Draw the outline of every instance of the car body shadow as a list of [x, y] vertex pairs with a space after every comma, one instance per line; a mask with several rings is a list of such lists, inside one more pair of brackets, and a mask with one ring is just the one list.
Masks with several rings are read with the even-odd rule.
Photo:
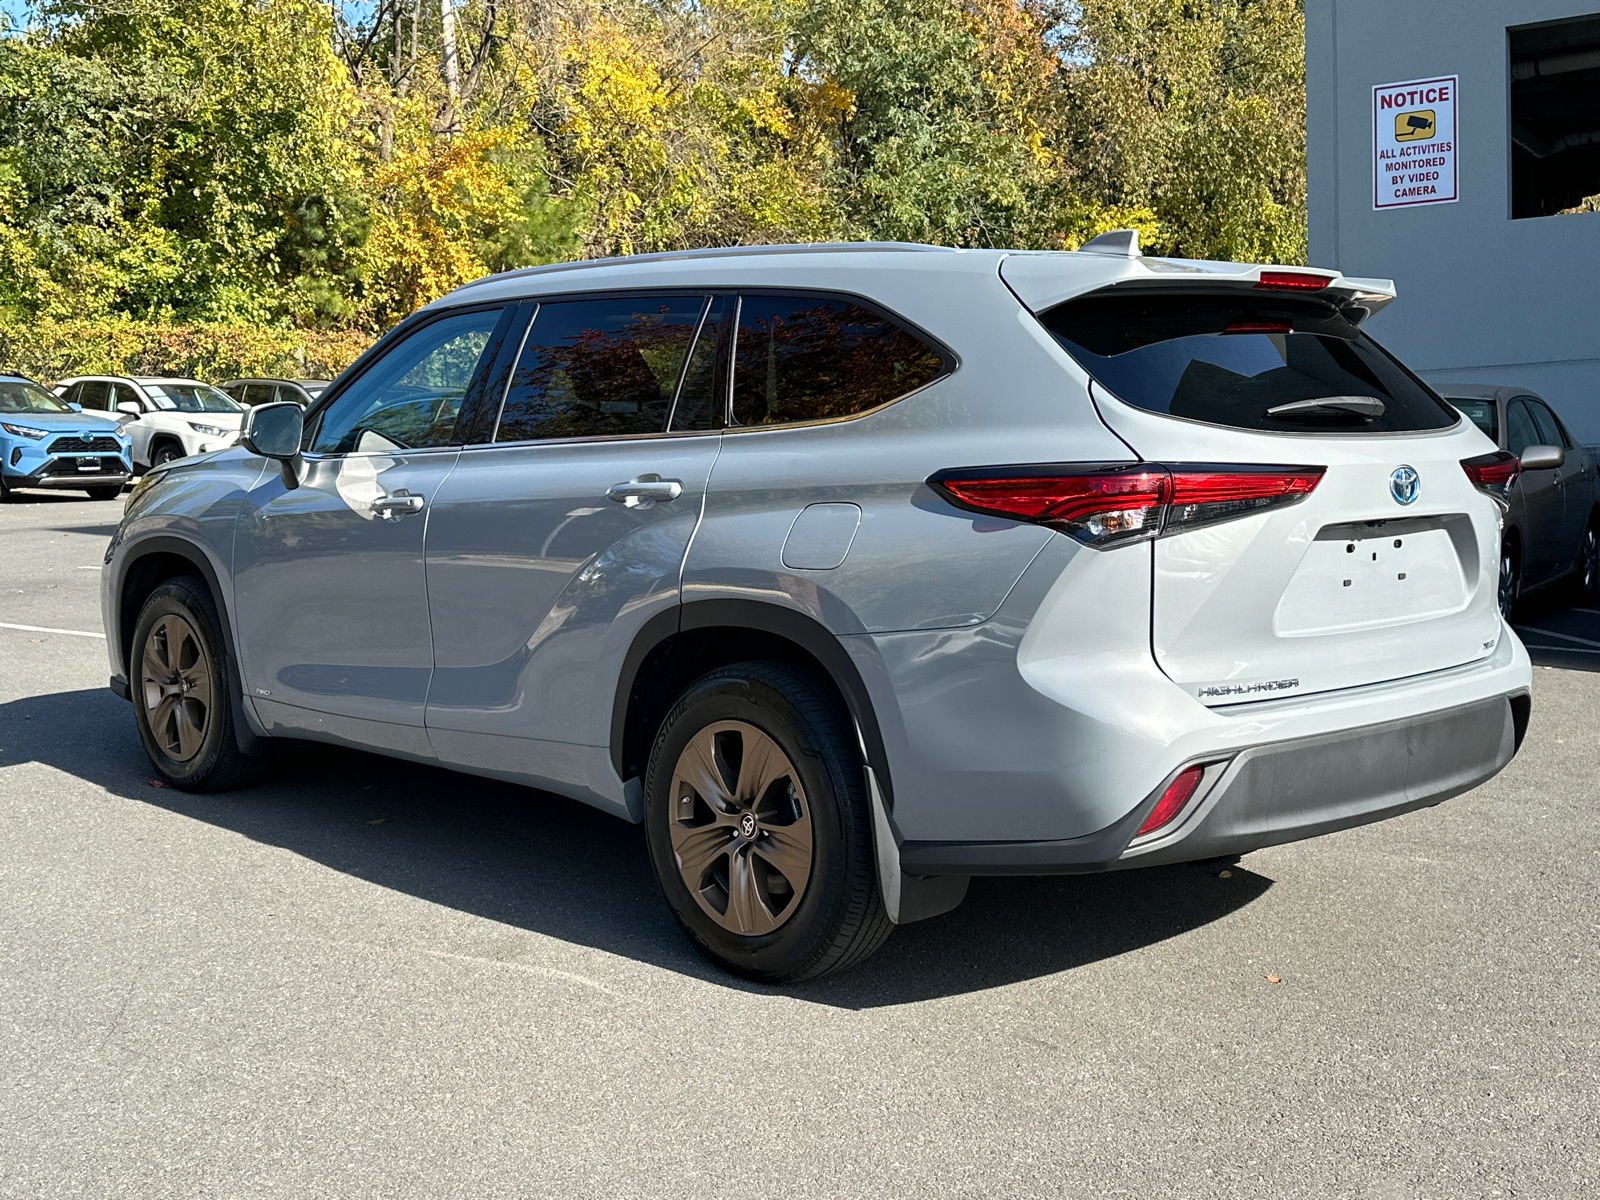
[[[105, 690], [41, 695], [0, 705], [0, 769], [28, 761], [43, 763], [108, 791], [284, 849], [377, 885], [522, 929], [596, 948], [736, 989], [774, 990], [729, 977], [698, 956], [682, 937], [659, 895], [640, 829], [565, 798], [447, 770], [309, 743], [289, 743], [266, 783], [225, 795], [195, 795], [151, 784], [152, 770], [139, 743], [128, 706]], [[782, 990], [807, 1001], [854, 1009], [882, 1007], [977, 991], [1065, 971], [1184, 934], [1236, 911], [1267, 891], [1272, 881], [1236, 866], [1224, 881], [1214, 869], [1178, 866], [1092, 876], [974, 880], [966, 902], [951, 914], [898, 929], [879, 953], [848, 974]]]

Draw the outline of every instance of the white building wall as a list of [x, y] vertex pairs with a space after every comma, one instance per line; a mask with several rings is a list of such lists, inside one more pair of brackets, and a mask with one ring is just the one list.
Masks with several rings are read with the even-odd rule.
[[[1600, 213], [1511, 220], [1508, 26], [1600, 13], [1598, 0], [1306, 0], [1309, 262], [1355, 275], [1394, 278], [1400, 299], [1370, 321], [1370, 332], [1431, 382], [1464, 381], [1524, 386], [1551, 400], [1581, 442], [1600, 445]], [[1372, 88], [1377, 85], [1449, 75], [1459, 76], [1459, 202], [1373, 211]]]

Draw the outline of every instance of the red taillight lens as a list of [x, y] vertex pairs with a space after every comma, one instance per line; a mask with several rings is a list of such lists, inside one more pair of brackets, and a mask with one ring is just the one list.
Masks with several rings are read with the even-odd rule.
[[1292, 325], [1290, 321], [1239, 319], [1230, 322], [1225, 328], [1224, 333], [1229, 334], [1262, 333], [1292, 333]]
[[1323, 467], [1227, 467], [1211, 469], [1179, 466], [1172, 466], [1173, 493], [1163, 532], [1174, 533], [1204, 524], [1231, 519], [1266, 509], [1297, 502], [1313, 491], [1324, 474]]
[[1264, 271], [1259, 275], [1259, 280], [1254, 286], [1259, 289], [1302, 291], [1315, 291], [1324, 289], [1332, 283], [1334, 277], [1297, 271]]
[[972, 511], [1045, 525], [1089, 545], [1104, 547], [1132, 540], [1148, 539], [1297, 502], [1314, 489], [1326, 469], [1321, 467], [1148, 464], [1121, 466], [1067, 464], [940, 471], [927, 482], [957, 506]]
[[1136, 832], [1136, 838], [1164, 827], [1176, 817], [1194, 793], [1204, 773], [1203, 765], [1193, 765], [1180, 772], [1164, 791], [1155, 806]]
[[1509, 451], [1497, 451], [1461, 461], [1461, 466], [1474, 485], [1480, 489], [1501, 498], [1505, 498], [1521, 472], [1520, 459]]
[[1014, 468], [964, 477], [962, 472], [946, 472], [928, 482], [959, 506], [974, 511], [1042, 524], [1095, 545], [1153, 535], [1159, 529], [1161, 510], [1170, 495], [1170, 478], [1164, 468], [1143, 466], [1110, 467], [1087, 465], [1056, 468]]

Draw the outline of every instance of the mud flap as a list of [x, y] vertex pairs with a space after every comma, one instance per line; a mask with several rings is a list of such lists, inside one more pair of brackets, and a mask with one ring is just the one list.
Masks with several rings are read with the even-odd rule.
[[873, 770], [868, 765], [865, 770], [872, 815], [872, 829], [878, 876], [884, 905], [890, 920], [898, 926], [944, 914], [956, 908], [966, 896], [970, 876], [948, 875], [925, 877], [906, 874], [901, 868], [898, 841]]

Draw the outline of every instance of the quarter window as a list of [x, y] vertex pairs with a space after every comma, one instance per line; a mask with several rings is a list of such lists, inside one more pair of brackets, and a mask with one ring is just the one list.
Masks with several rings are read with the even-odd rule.
[[661, 433], [666, 430], [672, 401], [707, 304], [705, 296], [643, 297], [637, 295], [588, 300], [546, 302], [539, 306], [516, 363], [494, 440], [498, 442]]
[[378, 452], [441, 446], [450, 443], [463, 398], [472, 382], [484, 372], [499, 349], [494, 335], [503, 309], [485, 309], [452, 314], [417, 328], [375, 362], [325, 411], [309, 448], [316, 453]]
[[799, 295], [748, 295], [741, 297], [734, 353], [732, 417], [736, 425], [753, 426], [812, 421], [855, 415], [888, 402], [929, 383], [947, 371], [943, 356], [921, 339], [855, 300]]

